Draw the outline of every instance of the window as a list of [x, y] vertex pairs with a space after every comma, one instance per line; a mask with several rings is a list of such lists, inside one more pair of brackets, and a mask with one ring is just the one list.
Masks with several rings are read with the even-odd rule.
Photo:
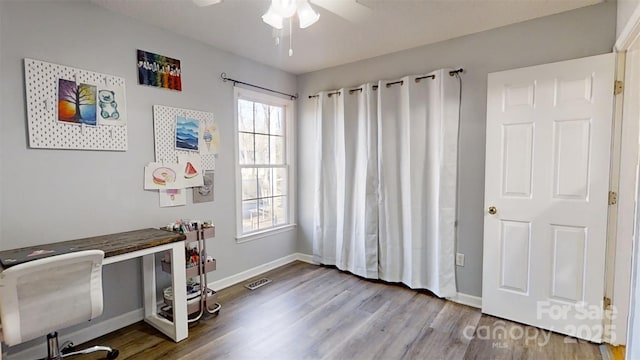
[[291, 160], [293, 117], [293, 101], [239, 88], [235, 88], [236, 106], [237, 154], [236, 168], [237, 190], [237, 228], [238, 240], [250, 240], [271, 230], [280, 229], [293, 225], [292, 173]]

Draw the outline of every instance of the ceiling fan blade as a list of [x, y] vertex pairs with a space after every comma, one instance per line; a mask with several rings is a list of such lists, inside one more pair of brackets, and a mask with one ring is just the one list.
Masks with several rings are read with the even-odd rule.
[[203, 7], [218, 4], [222, 2], [224, 0], [192, 0], [194, 4], [195, 4], [200, 7]]
[[361, 21], [370, 16], [373, 11], [368, 7], [357, 2], [357, 0], [310, 0], [310, 2], [327, 10], [349, 21], [356, 23]]

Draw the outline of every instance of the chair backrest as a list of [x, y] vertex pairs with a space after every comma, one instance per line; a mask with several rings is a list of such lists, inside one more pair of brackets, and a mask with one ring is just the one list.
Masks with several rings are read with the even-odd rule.
[[61, 329], [87, 321], [101, 315], [103, 310], [102, 283], [102, 263], [105, 252], [98, 250], [87, 250], [48, 257], [23, 263], [6, 269], [0, 273], [0, 312], [4, 342], [10, 346], [36, 338]]

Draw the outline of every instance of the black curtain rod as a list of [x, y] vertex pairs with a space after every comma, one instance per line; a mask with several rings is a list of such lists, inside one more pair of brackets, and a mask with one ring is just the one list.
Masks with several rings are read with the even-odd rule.
[[[341, 92], [339, 91], [335, 91], [337, 92], [332, 92], [327, 94], [328, 97], [332, 97], [334, 95], [341, 95]], [[318, 94], [314, 95], [309, 95], [308, 98], [310, 99], [314, 98], [318, 98], [321, 96]]]
[[[463, 73], [464, 69], [460, 68], [456, 70], [449, 71], [449, 75], [451, 76], [455, 76], [456, 74]], [[415, 80], [415, 82], [419, 82], [420, 80], [428, 78], [433, 79], [435, 79], [435, 75], [426, 75], [428, 76], [418, 77]], [[395, 82], [388, 83], [387, 82], [386, 87], [390, 87], [391, 85], [398, 84], [403, 85], [403, 81], [397, 81]], [[356, 89], [351, 89], [349, 90], [349, 94], [353, 94], [355, 92], [363, 91], [363, 89], [361, 88], [354, 88]], [[308, 98], [310, 99], [319, 97], [319, 95], [309, 95]], [[378, 90], [378, 85], [374, 85], [372, 86], [373, 90]], [[333, 94], [335, 93], [330, 93], [329, 96]]]
[[401, 81], [391, 82], [386, 84], [386, 87], [389, 88], [393, 85], [400, 84], [401, 86], [405, 83], [404, 82], [403, 80], [399, 80]]
[[429, 78], [433, 80], [435, 80], [436, 76], [434, 75], [426, 75], [428, 76], [424, 76], [415, 78], [415, 82], [418, 83], [423, 79], [425, 79]]
[[[353, 94], [355, 92], [359, 92], [363, 91], [363, 88], [354, 88], [356, 89], [351, 89], [349, 90], [349, 94]], [[378, 85], [373, 85], [372, 88], [374, 91], [378, 89]]]
[[299, 97], [297, 95], [293, 95], [285, 93], [271, 89], [256, 85], [237, 80], [230, 78], [226, 77], [226, 73], [222, 72], [220, 76], [221, 76], [221, 78], [224, 82], [229, 81], [233, 82], [234, 87], [237, 84], [241, 84], [249, 86], [263, 90], [271, 92], [290, 97], [293, 101]]

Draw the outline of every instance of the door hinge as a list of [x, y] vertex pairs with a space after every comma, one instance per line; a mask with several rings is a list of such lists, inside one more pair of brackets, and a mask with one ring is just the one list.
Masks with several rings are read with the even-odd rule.
[[603, 309], [606, 310], [612, 305], [612, 302], [610, 298], [605, 296], [603, 299]]
[[617, 95], [622, 94], [624, 87], [624, 82], [620, 80], [616, 80], [614, 83], [614, 95]]
[[608, 199], [608, 203], [609, 205], [613, 205], [617, 204], [617, 193], [613, 191], [609, 191]]

